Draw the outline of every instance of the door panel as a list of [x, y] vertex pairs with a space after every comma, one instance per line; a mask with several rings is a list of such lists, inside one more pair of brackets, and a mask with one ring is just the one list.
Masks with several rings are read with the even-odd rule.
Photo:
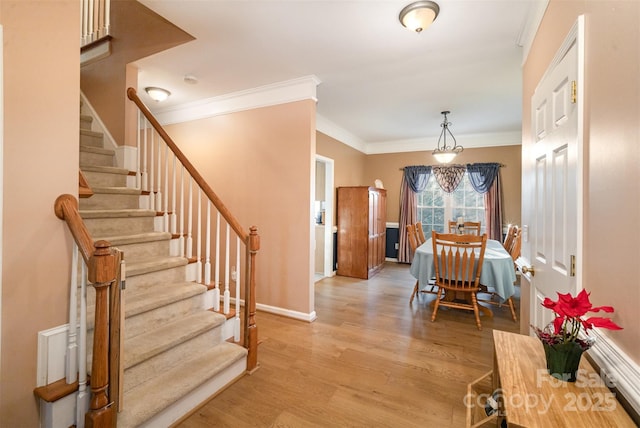
[[531, 206], [529, 253], [535, 269], [535, 277], [531, 277], [531, 305], [530, 310], [532, 324], [541, 327], [551, 321], [552, 315], [540, 305], [546, 296], [555, 299], [557, 293], [576, 293], [576, 282], [570, 267], [571, 256], [576, 255], [578, 215], [576, 192], [577, 182], [576, 164], [578, 139], [578, 111], [572, 91], [577, 77], [577, 49], [575, 43], [554, 67], [548, 71], [536, 90], [531, 100], [533, 144], [524, 162], [530, 162], [531, 167], [524, 170], [531, 171], [524, 179], [533, 180], [534, 189]]

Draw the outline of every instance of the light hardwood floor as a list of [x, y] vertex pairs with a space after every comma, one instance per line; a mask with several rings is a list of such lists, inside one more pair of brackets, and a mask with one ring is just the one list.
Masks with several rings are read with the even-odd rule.
[[368, 281], [337, 276], [317, 282], [315, 288], [316, 321], [307, 323], [261, 312], [257, 314], [260, 341], [259, 352], [260, 369], [252, 375], [246, 376], [200, 408], [178, 426], [182, 428], [214, 427], [464, 427], [466, 410], [463, 401], [467, 384], [492, 368], [492, 329], [516, 332], [519, 326], [511, 319], [508, 307], [493, 307], [494, 318], [481, 317], [483, 331], [476, 330], [473, 312], [440, 308], [436, 322], [430, 322], [431, 310], [428, 304], [434, 295], [422, 295], [409, 306], [409, 298], [415, 282], [406, 265], [387, 262], [380, 273]]

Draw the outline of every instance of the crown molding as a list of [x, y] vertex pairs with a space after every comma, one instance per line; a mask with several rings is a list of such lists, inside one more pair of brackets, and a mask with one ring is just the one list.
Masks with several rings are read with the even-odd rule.
[[312, 75], [240, 91], [216, 97], [209, 98], [153, 111], [157, 119], [162, 125], [179, 123], [241, 111], [310, 99], [317, 101], [316, 88], [322, 82], [315, 76]]
[[517, 46], [523, 47], [522, 65], [526, 62], [531, 47], [549, 3], [549, 0], [539, 0], [530, 3], [529, 9], [529, 13], [527, 14], [527, 18], [523, 24], [521, 31], [516, 41]]
[[316, 130], [325, 134], [361, 152], [366, 153], [367, 144], [359, 138], [345, 129], [337, 125], [331, 121], [316, 113]]

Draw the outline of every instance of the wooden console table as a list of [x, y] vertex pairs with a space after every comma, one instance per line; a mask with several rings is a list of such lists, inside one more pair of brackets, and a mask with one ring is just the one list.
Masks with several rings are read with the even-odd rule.
[[613, 427], [637, 427], [616, 399], [615, 395], [605, 384], [584, 356], [581, 360], [577, 381], [573, 383], [558, 380], [549, 375], [546, 370], [546, 362], [542, 344], [537, 338], [523, 335], [494, 330], [494, 357], [493, 384], [494, 390], [500, 388], [499, 400], [501, 404], [501, 409], [509, 427], [592, 427], [596, 428]]

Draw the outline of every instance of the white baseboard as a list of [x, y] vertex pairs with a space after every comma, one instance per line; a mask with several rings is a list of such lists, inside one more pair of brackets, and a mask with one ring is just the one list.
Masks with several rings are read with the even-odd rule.
[[595, 344], [589, 349], [588, 354], [598, 366], [602, 373], [606, 373], [608, 384], [613, 386], [623, 397], [630, 407], [635, 411], [636, 415], [640, 415], [640, 367], [603, 332], [594, 329], [589, 334], [596, 339]]
[[69, 325], [66, 324], [46, 330], [38, 332], [37, 363], [37, 375], [36, 386], [38, 387], [47, 385], [66, 377], [65, 364], [65, 358]]
[[256, 309], [275, 314], [295, 319], [309, 322], [313, 322], [317, 317], [315, 310], [310, 313], [304, 313], [300, 312], [273, 306], [262, 304], [256, 304]]

